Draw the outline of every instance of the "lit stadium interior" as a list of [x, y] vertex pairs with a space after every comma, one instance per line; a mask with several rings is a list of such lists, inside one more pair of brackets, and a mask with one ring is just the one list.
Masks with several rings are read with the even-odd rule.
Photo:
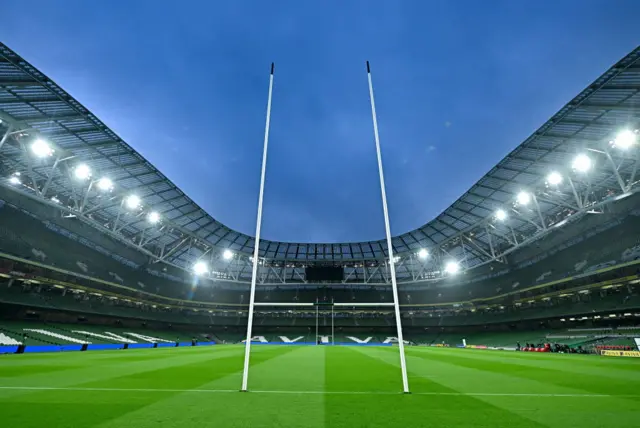
[[[196, 426], [206, 421], [217, 426], [423, 426], [424, 421], [443, 426], [636, 426], [639, 415], [640, 353], [640, 125], [640, 47], [609, 68], [496, 165], [436, 218], [409, 232], [376, 242], [300, 243], [259, 239], [233, 230], [212, 217], [75, 98], [7, 46], [0, 44], [0, 420], [3, 426]], [[243, 360], [250, 363], [249, 386], [243, 367]]]

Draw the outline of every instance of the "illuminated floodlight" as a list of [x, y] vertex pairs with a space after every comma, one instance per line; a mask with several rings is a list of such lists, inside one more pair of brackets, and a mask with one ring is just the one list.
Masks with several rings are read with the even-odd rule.
[[88, 179], [91, 175], [91, 170], [88, 165], [84, 164], [81, 164], [75, 167], [74, 173], [75, 177], [80, 180], [84, 180]]
[[49, 144], [45, 140], [41, 139], [37, 139], [32, 143], [31, 148], [32, 151], [37, 157], [42, 158], [47, 157], [52, 155], [53, 150]]
[[223, 257], [225, 260], [229, 260], [233, 258], [234, 254], [231, 250], [227, 249], [223, 251]]
[[208, 267], [206, 263], [202, 261], [199, 261], [194, 264], [193, 269], [194, 273], [197, 275], [203, 275], [207, 273], [208, 271]]
[[616, 137], [613, 141], [613, 145], [618, 148], [624, 149], [628, 149], [636, 142], [637, 138], [636, 133], [630, 130], [623, 130], [618, 133]]
[[99, 180], [98, 180], [97, 184], [98, 188], [102, 191], [109, 191], [113, 189], [113, 183], [109, 178], [105, 177], [104, 177]]
[[17, 185], [21, 184], [21, 181], [19, 177], [15, 175], [14, 175], [9, 178], [9, 180], [10, 184]]
[[582, 173], [586, 172], [590, 169], [592, 165], [592, 161], [591, 160], [587, 155], [583, 154], [578, 154], [574, 159], [572, 163], [572, 168], [577, 171]]
[[160, 214], [154, 211], [153, 211], [149, 213], [148, 212], [147, 218], [150, 223], [154, 224], [159, 222], [160, 220]]
[[129, 195], [125, 201], [126, 206], [130, 209], [135, 209], [139, 207], [141, 202], [139, 197], [135, 195]]
[[531, 195], [528, 193], [523, 191], [517, 194], [517, 202], [521, 205], [525, 205], [525, 206], [529, 204], [531, 200]]
[[560, 184], [562, 182], [563, 178], [561, 174], [555, 171], [552, 171], [547, 177], [547, 183], [551, 185], [556, 186]]
[[420, 249], [418, 253], [418, 257], [421, 259], [425, 259], [427, 258], [429, 254], [428, 250], [423, 248], [424, 249]]
[[445, 266], [445, 272], [448, 274], [452, 275], [458, 273], [460, 269], [460, 267], [458, 263], [454, 261], [449, 261]]
[[60, 203], [60, 201], [56, 196], [52, 196], [51, 199], [52, 202], [56, 203]]
[[506, 220], [507, 216], [507, 212], [502, 209], [498, 209], [495, 214], [495, 216], [497, 220], [502, 221]]

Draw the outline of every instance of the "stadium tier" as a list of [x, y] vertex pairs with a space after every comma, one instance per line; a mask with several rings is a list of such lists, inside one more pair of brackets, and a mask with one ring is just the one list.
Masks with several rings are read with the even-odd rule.
[[[103, 291], [131, 298], [142, 298], [159, 303], [205, 304], [209, 305], [246, 306], [247, 289], [230, 282], [220, 281], [214, 284], [187, 277], [173, 281], [147, 268], [120, 263], [80, 237], [74, 232], [55, 226], [54, 219], [41, 220], [5, 203], [0, 209], [0, 241], [4, 254], [3, 263], [5, 275], [12, 271], [35, 275], [59, 284], [70, 283], [97, 292]], [[581, 230], [589, 235], [580, 237], [571, 245], [565, 243], [564, 248], [547, 250], [546, 257], [534, 263], [525, 261], [511, 270], [487, 275], [469, 275], [436, 283], [412, 284], [401, 289], [400, 303], [406, 307], [466, 305], [480, 306], [484, 304], [503, 305], [538, 299], [554, 293], [558, 296], [567, 290], [573, 290], [609, 280], [635, 275], [638, 270], [636, 263], [640, 257], [638, 215], [637, 211], [629, 211], [624, 218], [597, 223], [591, 222], [581, 225]], [[388, 286], [365, 286], [345, 283], [341, 284], [325, 284], [314, 288], [304, 285], [258, 286], [256, 300], [264, 302], [382, 302], [390, 302], [392, 297]], [[72, 308], [78, 299], [57, 299], [55, 293], [41, 303]], [[587, 304], [607, 307], [607, 296]], [[12, 294], [16, 299], [27, 298], [19, 293], [8, 293], [3, 286], [3, 294]], [[633, 207], [638, 199], [626, 200], [626, 208]], [[626, 302], [633, 307], [635, 299], [632, 292]], [[573, 298], [568, 303], [581, 305], [586, 302]]]
[[[155, 330], [144, 327], [127, 327], [111, 325], [74, 324], [54, 323], [33, 321], [29, 322], [5, 321], [0, 324], [0, 346], [23, 345], [35, 347], [43, 345], [104, 344], [164, 344], [187, 343], [195, 339], [198, 343], [238, 344], [243, 342], [245, 337], [239, 332], [224, 331], [214, 334], [203, 331], [192, 331], [159, 329]], [[407, 344], [454, 347], [489, 347], [503, 349], [516, 349], [518, 344], [533, 343], [558, 343], [575, 348], [579, 346], [589, 349], [604, 349], [635, 348], [634, 338], [640, 335], [640, 326], [633, 329], [609, 329], [605, 330], [591, 329], [577, 329], [539, 330], [508, 332], [490, 332], [484, 331], [452, 333], [443, 331], [431, 333], [421, 332], [408, 334], [405, 339]], [[257, 330], [252, 339], [255, 344], [379, 345], [397, 344], [397, 338], [391, 335], [386, 336], [378, 331], [346, 333], [341, 331], [333, 335], [320, 333], [317, 339], [314, 331], [310, 329], [292, 329], [279, 331], [264, 327]]]

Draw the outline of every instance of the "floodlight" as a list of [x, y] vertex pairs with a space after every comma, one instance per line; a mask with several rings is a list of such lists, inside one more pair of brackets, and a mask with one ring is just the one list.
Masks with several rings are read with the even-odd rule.
[[199, 261], [194, 264], [193, 269], [195, 274], [198, 275], [203, 275], [207, 273], [208, 271], [208, 267], [206, 263], [202, 261]]
[[630, 130], [621, 130], [617, 135], [613, 142], [613, 145], [618, 148], [624, 149], [628, 149], [635, 143], [637, 138], [636, 133]]
[[21, 184], [20, 178], [18, 176], [14, 175], [9, 178], [10, 185], [11, 184], [16, 185]]
[[231, 250], [227, 249], [223, 251], [223, 257], [225, 260], [229, 260], [233, 258], [234, 254]]
[[149, 213], [148, 212], [147, 218], [150, 223], [154, 224], [159, 222], [160, 220], [160, 214], [154, 211], [153, 211]]
[[140, 199], [138, 196], [134, 195], [129, 195], [125, 201], [127, 207], [132, 210], [138, 208], [140, 205]]
[[56, 203], [60, 203], [60, 201], [56, 196], [52, 196], [51, 199], [52, 202]]
[[586, 172], [590, 169], [592, 165], [592, 161], [591, 160], [587, 155], [583, 154], [578, 154], [574, 159], [572, 163], [572, 168], [579, 172]]
[[455, 274], [459, 272], [460, 267], [458, 263], [454, 261], [449, 261], [445, 266], [445, 271], [446, 273], [451, 275]]
[[75, 177], [80, 180], [84, 180], [88, 179], [91, 175], [91, 170], [88, 165], [84, 164], [79, 164], [81, 165], [76, 166], [74, 173]]
[[528, 205], [531, 200], [531, 195], [528, 193], [524, 191], [521, 191], [517, 196], [517, 202], [521, 205]]
[[495, 216], [497, 220], [502, 221], [506, 220], [507, 216], [507, 213], [502, 209], [498, 209], [495, 214]]
[[42, 158], [49, 156], [53, 153], [53, 150], [49, 144], [45, 140], [41, 139], [37, 139], [32, 143], [31, 148], [32, 151], [37, 157]]
[[105, 177], [102, 177], [97, 183], [98, 188], [103, 191], [110, 191], [113, 187], [113, 183], [109, 178]]
[[420, 259], [425, 259], [427, 258], [429, 254], [428, 250], [423, 248], [419, 250], [418, 255]]
[[553, 171], [547, 177], [547, 183], [554, 186], [558, 185], [562, 182], [563, 178], [561, 174], [557, 172]]

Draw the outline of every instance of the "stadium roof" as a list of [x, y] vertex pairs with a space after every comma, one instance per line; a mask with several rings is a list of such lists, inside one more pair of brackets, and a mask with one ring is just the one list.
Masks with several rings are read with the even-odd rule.
[[[89, 224], [158, 261], [189, 269], [196, 260], [208, 260], [216, 272], [225, 272], [225, 278], [241, 280], [251, 273], [246, 269], [254, 244], [254, 238], [228, 228], [202, 209], [160, 172], [87, 109], [50, 79], [6, 46], [0, 44], [0, 185], [50, 205]], [[624, 150], [612, 143], [621, 130], [637, 131], [640, 101], [640, 48], [636, 48], [604, 73], [501, 161], [446, 210], [420, 228], [393, 238], [394, 252], [398, 257], [398, 276], [418, 280], [442, 276], [446, 262], [457, 261], [464, 270], [494, 261], [502, 262], [509, 253], [540, 238], [559, 226], [590, 212], [596, 212], [612, 200], [634, 193], [637, 189], [638, 144]], [[367, 269], [386, 265], [387, 254], [385, 240], [337, 244], [260, 241], [260, 252], [263, 262], [283, 269], [279, 276], [295, 278], [295, 269], [310, 263], [327, 262], [351, 266], [353, 278], [368, 277]], [[78, 179], [80, 164], [88, 165], [91, 178]], [[36, 155], [32, 144], [40, 138], [47, 146]], [[556, 172], [563, 180], [555, 186], [549, 183], [550, 172]], [[159, 214], [160, 222], [149, 222], [151, 212]], [[592, 164], [588, 172], [578, 170], [589, 160]], [[132, 195], [139, 197], [139, 205], [127, 199]], [[574, 164], [577, 155], [582, 155], [582, 165]], [[225, 250], [232, 250], [234, 255], [225, 257]], [[106, 176], [112, 183], [97, 181]]]

